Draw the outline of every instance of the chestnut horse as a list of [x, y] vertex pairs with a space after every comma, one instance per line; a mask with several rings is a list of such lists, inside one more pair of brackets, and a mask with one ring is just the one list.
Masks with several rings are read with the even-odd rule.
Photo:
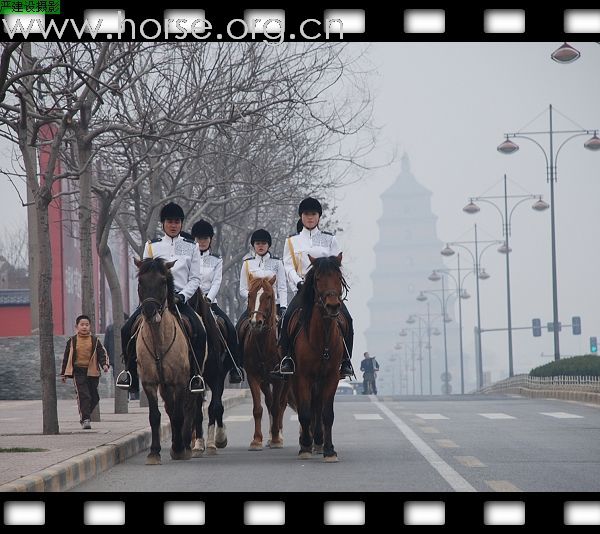
[[195, 405], [193, 394], [189, 392], [190, 368], [187, 339], [177, 318], [173, 298], [174, 291], [173, 278], [170, 269], [175, 262], [167, 262], [159, 258], [153, 259], [149, 258], [142, 261], [135, 259], [135, 263], [138, 268], [138, 293], [142, 308], [140, 329], [136, 341], [138, 371], [142, 386], [147, 396], [149, 405], [149, 420], [152, 432], [151, 448], [146, 460], [146, 465], [156, 465], [161, 463], [160, 452], [160, 422], [161, 416], [158, 406], [158, 393], [159, 391], [171, 423], [172, 444], [170, 453], [173, 460], [186, 460], [192, 457], [190, 444]]
[[275, 294], [273, 287], [276, 277], [268, 278], [254, 277], [249, 273], [248, 318], [238, 324], [238, 335], [244, 356], [244, 365], [253, 401], [253, 414], [255, 426], [253, 438], [249, 446], [249, 451], [258, 451], [263, 449], [263, 436], [261, 428], [261, 422], [263, 411], [261, 399], [262, 390], [270, 420], [270, 438], [266, 445], [272, 448], [283, 448], [282, 425], [283, 412], [285, 408], [285, 400], [280, 407], [283, 384], [280, 380], [270, 381], [270, 372], [279, 361], [277, 342], [277, 324]]
[[302, 308], [290, 318], [288, 326], [290, 338], [293, 342], [293, 352], [295, 356], [296, 370], [290, 381], [291, 392], [294, 394], [289, 405], [295, 404], [301, 429], [299, 440], [300, 447], [299, 459], [307, 459], [314, 453], [323, 453], [325, 462], [338, 462], [337, 455], [332, 440], [332, 429], [334, 418], [334, 398], [340, 377], [339, 372], [345, 349], [343, 334], [349, 326], [340, 311], [343, 299], [343, 293], [348, 291], [348, 287], [341, 271], [342, 253], [337, 256], [317, 258], [309, 257], [312, 267], [307, 273], [301, 292], [298, 296], [302, 303]]

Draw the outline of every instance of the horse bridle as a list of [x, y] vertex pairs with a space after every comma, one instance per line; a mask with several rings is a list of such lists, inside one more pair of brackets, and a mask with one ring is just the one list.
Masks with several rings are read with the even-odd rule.
[[[342, 301], [341, 292], [333, 290], [328, 290], [322, 293], [317, 293], [318, 299], [318, 305], [324, 309], [326, 313], [324, 315], [325, 318], [331, 318], [329, 319], [337, 318], [340, 312]], [[337, 297], [340, 303], [340, 307], [336, 314], [330, 314], [327, 310], [326, 305], [324, 301], [328, 296], [333, 296]]]
[[141, 304], [142, 310], [144, 309], [144, 305], [147, 304], [155, 304], [157, 308], [157, 312], [161, 317], [163, 314], [164, 310], [167, 303], [166, 298], [164, 302], [162, 302], [157, 299], [153, 297], [149, 297], [145, 299], [144, 299]]

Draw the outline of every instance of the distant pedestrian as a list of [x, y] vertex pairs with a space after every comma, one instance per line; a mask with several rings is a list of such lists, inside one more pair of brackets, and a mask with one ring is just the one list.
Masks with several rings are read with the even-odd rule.
[[370, 357], [369, 353], [365, 351], [363, 360], [361, 363], [360, 369], [363, 373], [363, 394], [377, 394], [376, 379], [377, 373], [379, 370], [379, 365], [377, 361], [374, 357]]
[[75, 387], [80, 418], [80, 423], [83, 429], [91, 429], [91, 415], [99, 401], [98, 387], [101, 368], [106, 373], [109, 369], [109, 363], [106, 350], [98, 338], [91, 334], [91, 326], [89, 316], [81, 315], [76, 318], [76, 334], [68, 339], [65, 350], [61, 371], [61, 381], [66, 383], [66, 378], [73, 378]]

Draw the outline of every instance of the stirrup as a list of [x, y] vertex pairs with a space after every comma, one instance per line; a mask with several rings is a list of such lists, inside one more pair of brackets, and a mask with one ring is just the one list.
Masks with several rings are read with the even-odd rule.
[[[132, 381], [132, 377], [130, 372], [126, 370], [122, 370], [119, 374], [116, 379], [115, 384], [116, 387], [122, 389], [127, 390], [131, 387]], [[122, 377], [125, 377], [125, 380], [127, 380], [127, 384], [123, 379], [122, 381]]]
[[205, 389], [205, 385], [203, 377], [200, 375], [194, 375], [190, 380], [189, 385], [189, 389], [191, 393], [200, 393], [204, 391]]
[[[294, 359], [289, 356], [285, 356], [280, 363], [279, 368], [279, 373], [282, 375], [290, 375], [295, 373], [295, 364]], [[281, 368], [282, 368], [282, 363], [286, 360], [290, 360], [292, 364], [292, 370], [290, 371], [283, 372]]]

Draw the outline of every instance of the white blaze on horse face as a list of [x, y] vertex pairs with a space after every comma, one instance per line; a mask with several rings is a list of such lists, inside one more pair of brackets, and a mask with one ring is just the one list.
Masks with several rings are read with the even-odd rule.
[[253, 326], [256, 324], [256, 320], [257, 312], [259, 311], [260, 307], [260, 301], [262, 296], [265, 290], [261, 287], [258, 291], [256, 296], [254, 312], [252, 315], [251, 319], [251, 323]]

